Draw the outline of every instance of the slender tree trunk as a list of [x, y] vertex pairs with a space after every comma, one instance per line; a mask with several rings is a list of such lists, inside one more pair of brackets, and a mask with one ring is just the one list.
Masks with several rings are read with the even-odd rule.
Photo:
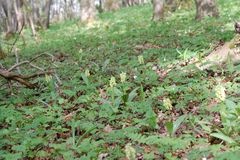
[[34, 21], [33, 9], [30, 3], [32, 2], [29, 1], [23, 1], [23, 5], [25, 8], [24, 7], [25, 11], [25, 16], [26, 22], [27, 20], [32, 32], [32, 36], [36, 38], [36, 31]]
[[168, 5], [172, 5], [174, 1], [175, 0], [166, 0], [166, 4]]
[[24, 25], [25, 21], [24, 20], [23, 5], [23, 0], [15, 0], [14, 3], [13, 3], [16, 16], [17, 22], [17, 31], [20, 32], [20, 31]]
[[53, 0], [47, 0], [45, 6], [43, 10], [42, 23], [43, 28], [45, 29], [49, 28], [50, 20], [50, 12], [52, 1]]
[[118, 0], [105, 0], [104, 3], [104, 8], [103, 6], [104, 10], [105, 11], [114, 11], [120, 9], [121, 5], [120, 1]]
[[200, 20], [207, 16], [213, 17], [217, 17], [219, 16], [219, 12], [217, 7], [216, 2], [215, 0], [195, 0], [196, 6], [196, 19], [199, 20]]
[[0, 17], [4, 19], [5, 20], [1, 20], [2, 26], [4, 26], [4, 28], [3, 28], [6, 33], [6, 35], [11, 35], [21, 30], [24, 24], [24, 16], [22, 6], [23, 8], [23, 0], [7, 0], [9, 1], [4, 0], [0, 0], [0, 5], [2, 13], [0, 14], [4, 17]]
[[126, 0], [122, 0], [122, 6], [126, 7], [130, 6], [128, 4], [128, 1]]
[[35, 27], [32, 16], [30, 15], [28, 15], [29, 24], [32, 31], [32, 34], [35, 38], [36, 36], [36, 31]]
[[[5, 58], [6, 55], [5, 54], [2, 49], [1, 44], [0, 42], [0, 60]], [[0, 67], [1, 69], [1, 65]]]
[[153, 0], [153, 18], [151, 18], [155, 21], [157, 21], [163, 18], [164, 12], [164, 0]]
[[172, 10], [172, 12], [176, 10], [178, 6], [177, 2], [178, 4], [178, 1], [176, 0], [165, 0], [166, 4], [170, 10], [171, 12]]
[[6, 29], [5, 29], [7, 33], [7, 34], [11, 34], [16, 32], [17, 30], [16, 16], [14, 11], [13, 4], [13, 0], [10, 0], [6, 1], [2, 0], [1, 3], [3, 9], [6, 17]]
[[80, 0], [80, 19], [82, 22], [91, 21], [95, 19], [96, 15], [96, 13], [95, 0]]
[[99, 0], [99, 6], [102, 11], [103, 9], [103, 0]]
[[128, 7], [133, 5], [132, 0], [122, 0], [122, 3], [124, 7]]
[[73, 0], [70, 0], [67, 11], [68, 13], [67, 17], [69, 18], [67, 19], [71, 19], [70, 20], [74, 18], [74, 14], [73, 7], [74, 9], [74, 4]]

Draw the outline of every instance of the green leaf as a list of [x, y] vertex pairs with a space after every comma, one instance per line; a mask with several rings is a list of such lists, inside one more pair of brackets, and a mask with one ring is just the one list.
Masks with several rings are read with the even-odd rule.
[[140, 96], [143, 102], [144, 100], [145, 102], [145, 93], [142, 85], [141, 84], [140, 92]]
[[149, 126], [154, 129], [158, 128], [157, 127], [157, 117], [153, 110], [151, 109], [149, 109], [146, 114], [146, 121]]
[[186, 117], [186, 115], [184, 115], [180, 116], [175, 122], [167, 122], [165, 125], [168, 131], [169, 135], [174, 136], [175, 133], [182, 123]]
[[11, 133], [8, 129], [1, 129], [0, 131], [0, 135], [1, 137], [7, 135]]
[[12, 147], [12, 150], [20, 152], [25, 152], [26, 151], [26, 147], [23, 145], [16, 145]]
[[72, 90], [63, 90], [63, 92], [67, 95], [71, 97], [76, 95], [76, 92]]
[[183, 115], [179, 117], [173, 124], [173, 128], [172, 135], [174, 135], [177, 130], [185, 119], [186, 117], [186, 115]]
[[115, 95], [120, 97], [124, 94], [117, 88], [115, 86], [113, 90]]
[[110, 62], [110, 59], [106, 59], [108, 60], [105, 60], [102, 68], [102, 71], [105, 71]]
[[63, 98], [59, 98], [58, 101], [59, 104], [63, 104], [65, 101]]
[[172, 136], [173, 130], [173, 122], [167, 122], [165, 125], [170, 136], [171, 134]]
[[81, 74], [81, 76], [86, 85], [89, 85], [89, 82], [88, 78], [85, 74]]
[[2, 155], [2, 157], [3, 157], [7, 160], [15, 160], [22, 159], [22, 154], [20, 153], [10, 153], [8, 154]]
[[225, 100], [226, 104], [226, 106], [229, 107], [227, 108], [231, 110], [236, 108], [236, 104], [232, 101], [228, 99]]
[[136, 88], [130, 92], [128, 98], [128, 102], [131, 102], [137, 95], [137, 90], [140, 88], [138, 87]]
[[144, 154], [144, 159], [149, 160], [155, 159], [154, 152], [151, 152], [147, 154]]
[[229, 143], [236, 143], [232, 138], [222, 133], [211, 133], [213, 134], [209, 134], [212, 136], [220, 139], [225, 141]]

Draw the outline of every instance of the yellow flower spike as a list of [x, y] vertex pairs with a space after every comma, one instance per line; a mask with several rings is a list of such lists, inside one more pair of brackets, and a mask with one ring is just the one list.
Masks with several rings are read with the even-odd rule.
[[221, 101], [225, 101], [226, 98], [225, 89], [222, 85], [218, 84], [220, 85], [216, 86], [215, 90], [215, 94], [217, 98]]
[[173, 107], [172, 104], [171, 100], [168, 98], [164, 98], [163, 101], [163, 106], [168, 110], [172, 110]]
[[138, 55], [138, 61], [140, 64], [144, 64], [144, 58], [141, 54], [139, 57]]
[[51, 75], [47, 75], [46, 73], [45, 77], [45, 81], [48, 83], [52, 80], [52, 76]]
[[115, 77], [111, 77], [110, 82], [110, 87], [112, 88], [117, 85]]
[[79, 49], [79, 53], [82, 53], [84, 51], [81, 49]]
[[125, 147], [125, 151], [127, 159], [130, 160], [136, 160], [136, 150], [131, 146], [132, 145], [128, 143]]
[[85, 76], [88, 77], [90, 76], [90, 72], [87, 68], [85, 71]]
[[126, 73], [122, 72], [120, 75], [121, 82], [124, 83], [126, 80]]

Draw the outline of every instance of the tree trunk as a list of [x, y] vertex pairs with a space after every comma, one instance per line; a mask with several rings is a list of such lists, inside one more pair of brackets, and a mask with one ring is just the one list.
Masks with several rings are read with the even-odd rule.
[[94, 20], [96, 16], [96, 13], [95, 0], [80, 0], [80, 20], [83, 22], [88, 22]]
[[121, 5], [120, 1], [118, 0], [105, 0], [104, 3], [104, 8], [103, 6], [104, 11], [114, 11], [120, 9]]
[[14, 4], [15, 15], [16, 13], [17, 25], [17, 31], [20, 32], [24, 26], [25, 23], [23, 9], [23, 0], [15, 0], [13, 6]]
[[169, 5], [173, 5], [174, 0], [166, 0], [166, 4]]
[[[5, 54], [3, 51], [2, 47], [1, 46], [1, 42], [0, 45], [0, 60], [5, 58], [6, 55]], [[1, 69], [1, 65], [0, 67]]]
[[196, 6], [196, 18], [197, 20], [201, 20], [205, 17], [208, 16], [213, 17], [217, 17], [219, 16], [219, 12], [217, 7], [216, 2], [215, 0], [195, 0]]
[[122, 6], [126, 7], [130, 6], [128, 4], [128, 1], [126, 0], [122, 0]]
[[6, 18], [5, 21], [5, 27], [4, 31], [5, 30], [7, 34], [11, 34], [16, 32], [17, 30], [16, 16], [14, 11], [13, 2], [12, 0], [6, 0], [8, 1], [1, 0], [0, 2]]
[[157, 21], [163, 18], [164, 12], [164, 0], [153, 0], [153, 18], [151, 18], [155, 21]]
[[47, 0], [43, 11], [42, 21], [42, 25], [44, 29], [45, 29], [49, 28], [50, 20], [50, 12], [52, 1], [53, 0]]
[[25, 8], [25, 16], [26, 22], [27, 20], [32, 32], [32, 36], [36, 38], [36, 31], [34, 22], [33, 18], [34, 19], [33, 11], [33, 7], [29, 6], [31, 5], [30, 2], [30, 1], [23, 1], [23, 5]]

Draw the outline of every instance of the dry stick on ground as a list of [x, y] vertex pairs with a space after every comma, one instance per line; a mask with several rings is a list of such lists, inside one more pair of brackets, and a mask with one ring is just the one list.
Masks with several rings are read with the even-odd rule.
[[24, 28], [24, 26], [23, 24], [19, 32], [18, 31], [18, 35], [15, 39], [9, 52], [10, 53], [12, 53], [13, 50], [22, 32]]
[[[41, 76], [48, 74], [52, 74], [54, 72], [52, 71], [47, 71], [45, 72], [42, 68], [35, 65], [30, 62], [32, 62], [45, 55], [50, 56], [53, 62], [54, 60], [54, 56], [50, 54], [46, 53], [41, 54], [28, 61], [19, 62], [19, 58], [16, 50], [15, 52], [16, 60], [16, 64], [9, 68], [10, 69], [5, 69], [1, 64], [0, 67], [0, 76], [9, 81], [7, 82], [14, 81], [19, 82], [19, 83], [24, 85], [29, 88], [32, 89], [36, 87], [36, 85], [28, 81], [28, 80], [36, 77]], [[41, 71], [41, 72], [30, 75], [22, 75], [19, 68], [19, 67], [24, 64], [27, 64]], [[17, 42], [23, 30], [24, 26], [24, 24], [18, 33], [18, 35], [14, 41], [11, 48], [9, 52], [12, 53], [13, 49], [14, 49]], [[14, 69], [17, 69], [19, 73], [18, 74], [13, 72]]]
[[30, 60], [20, 62], [14, 65], [10, 68], [7, 70], [10, 72], [17, 68], [18, 67], [24, 64], [28, 64], [35, 68], [37, 68], [39, 70], [43, 70], [43, 69], [39, 67], [32, 64], [32, 62], [45, 55], [48, 56], [52, 57], [51, 58], [51, 61], [54, 61], [54, 56], [50, 54], [46, 53], [41, 53], [43, 54], [38, 55]]
[[24, 75], [11, 72], [8, 72], [10, 71], [0, 69], [0, 76], [1, 76], [6, 79], [10, 81], [12, 81], [10, 80], [16, 81], [24, 85], [28, 88], [32, 89], [36, 87], [36, 85], [31, 83], [32, 82], [27, 81], [30, 79], [34, 78], [48, 74], [52, 74], [53, 73], [52, 71], [40, 72], [30, 75]]
[[[19, 82], [19, 83], [24, 85], [28, 88], [32, 89], [36, 87], [36, 85], [28, 81], [30, 79], [34, 78], [48, 74], [52, 74], [55, 72], [51, 71], [45, 71], [42, 68], [32, 64], [31, 62], [32, 62], [45, 55], [50, 56], [52, 58], [52, 62], [54, 60], [52, 55], [47, 53], [43, 53], [35, 57], [28, 61], [26, 61], [20, 62], [14, 65], [8, 69], [7, 70], [2, 68], [0, 68], [0, 76], [4, 78], [9, 81], [14, 81]], [[40, 72], [30, 75], [23, 75], [18, 73], [18, 74], [13, 72], [14, 69], [16, 69], [22, 65], [25, 65], [23, 64], [28, 64], [33, 67], [39, 70], [40, 70]]]
[[[18, 50], [15, 46], [14, 50], [16, 61], [16, 63], [20, 63], [19, 62]], [[19, 66], [18, 68], [17, 66], [17, 70], [20, 75], [21, 73]]]

